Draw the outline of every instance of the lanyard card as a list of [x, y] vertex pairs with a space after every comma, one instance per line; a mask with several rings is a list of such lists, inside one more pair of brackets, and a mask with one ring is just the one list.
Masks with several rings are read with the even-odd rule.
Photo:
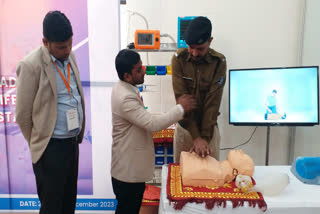
[[69, 131], [76, 129], [80, 127], [79, 124], [78, 113], [76, 108], [71, 108], [73, 109], [69, 109], [66, 113], [67, 119], [68, 132]]

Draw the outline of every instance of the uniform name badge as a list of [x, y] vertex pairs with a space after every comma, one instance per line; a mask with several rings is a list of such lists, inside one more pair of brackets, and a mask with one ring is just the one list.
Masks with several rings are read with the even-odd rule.
[[78, 113], [76, 108], [73, 108], [69, 110], [66, 113], [67, 119], [67, 123], [68, 131], [70, 131], [76, 129], [80, 127], [79, 124]]

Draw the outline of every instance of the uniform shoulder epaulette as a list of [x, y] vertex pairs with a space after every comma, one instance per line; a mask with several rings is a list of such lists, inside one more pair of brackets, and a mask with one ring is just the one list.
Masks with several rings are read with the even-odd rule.
[[175, 53], [175, 55], [177, 58], [186, 57], [188, 56], [188, 50], [185, 48], [182, 48], [178, 49]]
[[226, 59], [224, 55], [212, 49], [209, 49], [209, 53], [211, 56], [219, 58], [221, 61], [225, 61]]

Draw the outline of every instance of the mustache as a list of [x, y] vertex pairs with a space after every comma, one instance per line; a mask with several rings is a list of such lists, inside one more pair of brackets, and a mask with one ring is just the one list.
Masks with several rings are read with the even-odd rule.
[[198, 56], [196, 57], [192, 56], [192, 60], [197, 61], [201, 60], [202, 58], [202, 56]]

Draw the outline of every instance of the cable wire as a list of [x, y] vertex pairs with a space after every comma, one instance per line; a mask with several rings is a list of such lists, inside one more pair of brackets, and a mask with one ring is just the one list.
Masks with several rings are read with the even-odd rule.
[[[128, 20], [128, 25], [127, 38], [127, 42], [129, 42], [129, 38], [128, 40], [129, 36], [130, 24], [131, 18], [132, 16], [136, 15], [142, 18], [144, 21], [146, 25], [146, 29], [149, 30], [149, 24], [147, 19], [141, 14], [137, 12], [129, 10], [126, 11], [130, 13]], [[149, 64], [149, 56], [148, 52], [146, 52], [147, 64], [148, 66]]]
[[244, 145], [248, 144], [252, 138], [254, 133], [256, 132], [257, 126], [256, 126], [249, 139], [245, 142], [234, 147], [230, 148], [223, 148], [219, 150], [229, 150], [237, 148]]
[[175, 39], [169, 34], [160, 34], [160, 37], [166, 37], [170, 38], [173, 42], [174, 43], [176, 43]]

